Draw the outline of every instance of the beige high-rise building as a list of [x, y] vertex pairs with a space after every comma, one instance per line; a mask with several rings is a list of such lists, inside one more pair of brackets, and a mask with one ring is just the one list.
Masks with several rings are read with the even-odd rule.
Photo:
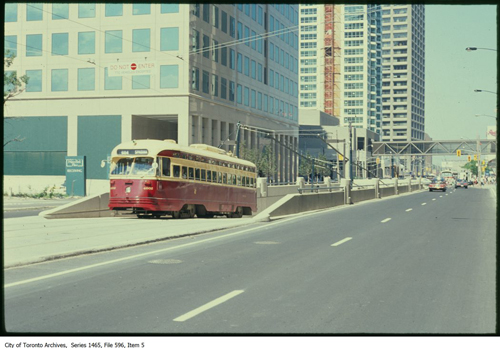
[[423, 140], [425, 132], [425, 5], [382, 5], [382, 12], [382, 83], [383, 125], [382, 123], [383, 135], [382, 139], [388, 141], [400, 141]]

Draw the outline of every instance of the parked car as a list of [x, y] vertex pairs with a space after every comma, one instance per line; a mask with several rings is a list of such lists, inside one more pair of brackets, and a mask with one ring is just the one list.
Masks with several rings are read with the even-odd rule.
[[431, 183], [429, 185], [429, 191], [431, 192], [435, 190], [440, 190], [444, 192], [446, 191], [447, 185], [446, 181], [443, 179], [433, 179]]
[[468, 186], [468, 182], [464, 180], [457, 180], [455, 184], [455, 188], [460, 188], [458, 187], [466, 188], [467, 190]]

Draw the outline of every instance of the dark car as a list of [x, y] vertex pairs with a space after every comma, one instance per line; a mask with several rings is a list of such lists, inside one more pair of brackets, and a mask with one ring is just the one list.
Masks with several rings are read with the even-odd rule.
[[468, 187], [468, 182], [464, 180], [457, 180], [455, 184], [455, 188], [457, 188], [461, 187], [467, 189]]
[[443, 179], [433, 179], [431, 183], [429, 185], [429, 191], [431, 192], [435, 190], [440, 190], [444, 192], [446, 191], [447, 185], [446, 181]]

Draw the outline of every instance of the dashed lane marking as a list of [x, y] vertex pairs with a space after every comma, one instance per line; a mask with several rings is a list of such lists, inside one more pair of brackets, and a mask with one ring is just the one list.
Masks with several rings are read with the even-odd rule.
[[420, 204], [423, 206], [427, 204], [425, 203]]
[[391, 220], [391, 218], [387, 218], [381, 221], [381, 223], [383, 223], [387, 222]]
[[410, 208], [405, 211], [407, 212], [412, 211], [412, 208]]
[[337, 246], [346, 242], [352, 239], [351, 237], [348, 237], [331, 245], [332, 246]]
[[193, 317], [214, 307], [229, 300], [230, 299], [244, 292], [244, 290], [235, 290], [231, 292], [208, 303], [189, 312], [174, 319], [172, 321], [183, 322]]

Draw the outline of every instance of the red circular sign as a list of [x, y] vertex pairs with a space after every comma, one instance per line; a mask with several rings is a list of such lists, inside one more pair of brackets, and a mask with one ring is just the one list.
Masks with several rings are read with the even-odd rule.
[[132, 63], [131, 65], [131, 69], [134, 70], [136, 70], [137, 66], [135, 63]]

